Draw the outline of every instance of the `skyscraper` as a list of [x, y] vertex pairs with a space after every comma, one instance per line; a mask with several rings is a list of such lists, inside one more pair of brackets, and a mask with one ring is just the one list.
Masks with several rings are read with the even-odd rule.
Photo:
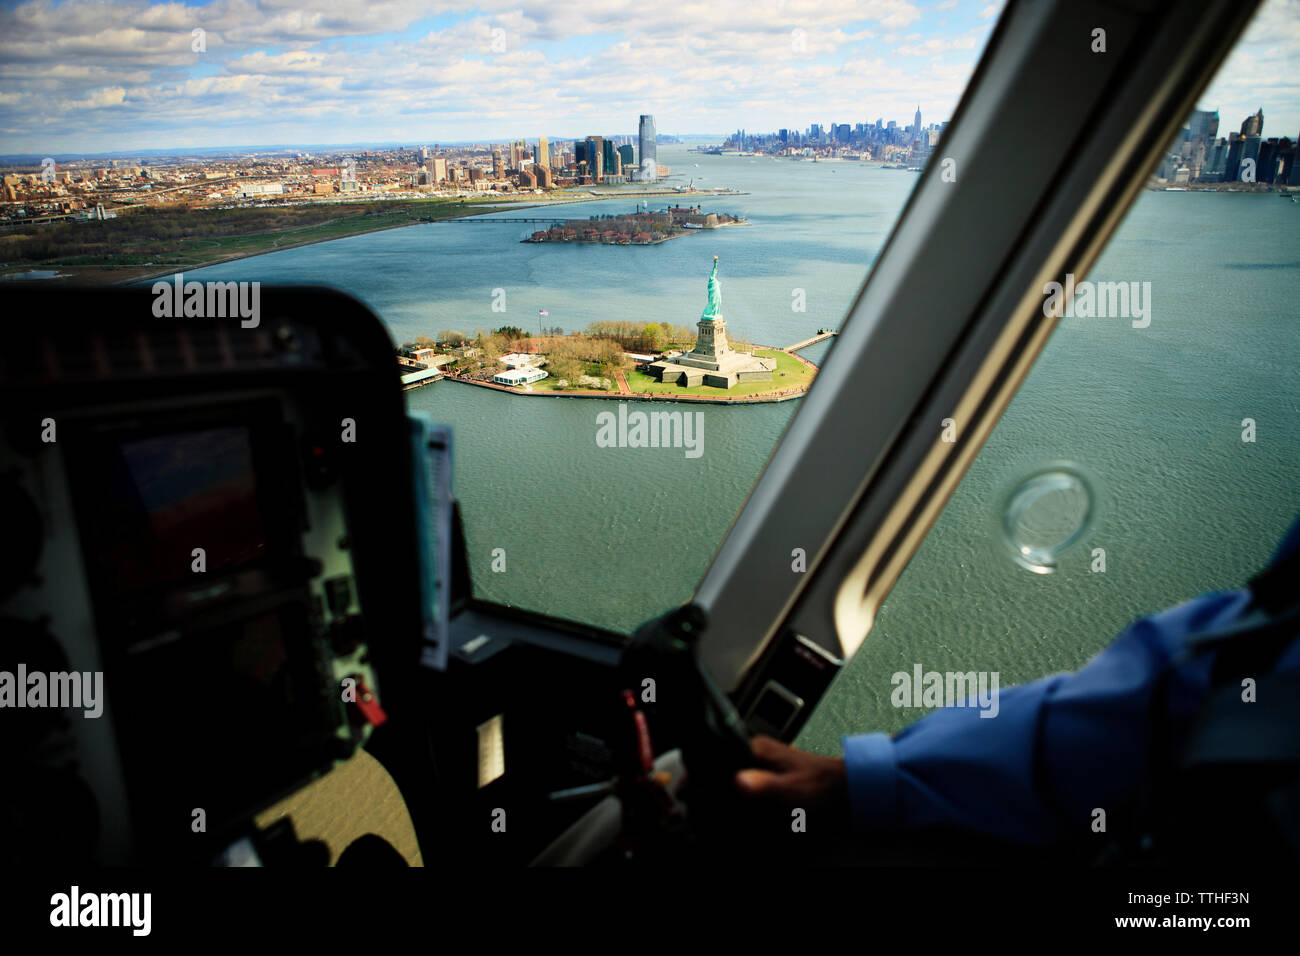
[[1263, 131], [1263, 122], [1264, 118], [1262, 109], [1261, 107], [1257, 113], [1246, 117], [1241, 126], [1240, 132], [1243, 137], [1254, 136], [1261, 136]]
[[600, 136], [589, 136], [586, 141], [587, 146], [586, 155], [589, 173], [594, 184], [602, 181], [605, 172], [604, 159], [604, 138]]
[[1228, 138], [1229, 142], [1223, 177], [1224, 181], [1240, 181], [1241, 171], [1240, 167], [1244, 145], [1244, 137], [1237, 133], [1230, 133]]
[[919, 103], [915, 113], [914, 122], [912, 128], [912, 141], [914, 145], [920, 135], [922, 117], [920, 112]]
[[549, 168], [550, 162], [550, 158], [548, 140], [543, 136], [538, 139], [537, 153], [535, 157], [535, 164], [540, 166]]
[[1279, 152], [1280, 144], [1278, 138], [1271, 138], [1260, 143], [1257, 164], [1256, 178], [1259, 183], [1273, 183], [1278, 172]]
[[1190, 135], [1193, 141], [1202, 142], [1212, 144], [1218, 133], [1219, 115], [1217, 111], [1194, 110], [1189, 120]]
[[[1248, 159], [1254, 166], [1253, 180], [1257, 182], [1263, 181], [1260, 177], [1259, 166], [1261, 142], [1261, 137], [1257, 135], [1245, 136], [1241, 160], [1244, 164]], [[1242, 179], [1240, 173], [1237, 178]]]
[[653, 115], [641, 114], [639, 120], [639, 149], [638, 153], [640, 165], [639, 182], [654, 182], [657, 178], [657, 162], [656, 129]]
[[1227, 160], [1228, 148], [1226, 139], [1220, 139], [1208, 152], [1205, 167], [1202, 174], [1202, 178], [1208, 181], [1221, 181], [1224, 177], [1224, 173]]

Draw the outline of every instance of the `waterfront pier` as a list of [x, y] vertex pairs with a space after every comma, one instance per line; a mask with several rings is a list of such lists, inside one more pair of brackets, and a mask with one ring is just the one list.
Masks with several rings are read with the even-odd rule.
[[784, 351], [791, 353], [795, 352], [826, 340], [838, 334], [835, 330], [823, 330], [813, 337], [799, 342], [785, 348]]

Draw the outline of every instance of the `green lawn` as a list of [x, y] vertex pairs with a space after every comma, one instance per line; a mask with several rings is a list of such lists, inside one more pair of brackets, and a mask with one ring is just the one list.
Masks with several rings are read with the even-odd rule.
[[758, 382], [742, 383], [726, 390], [707, 386], [686, 387], [658, 382], [650, 376], [636, 371], [625, 371], [625, 376], [632, 391], [639, 393], [716, 397], [729, 396], [751, 396], [793, 387], [805, 386], [810, 383], [815, 373], [791, 354], [782, 351], [757, 349], [754, 353], [760, 357], [776, 358], [777, 366], [771, 382]]

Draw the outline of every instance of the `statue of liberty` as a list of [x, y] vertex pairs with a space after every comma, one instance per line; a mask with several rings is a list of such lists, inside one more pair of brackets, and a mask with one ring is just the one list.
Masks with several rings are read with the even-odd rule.
[[770, 382], [776, 367], [776, 359], [737, 352], [729, 343], [725, 320], [721, 313], [721, 291], [718, 276], [718, 258], [715, 254], [712, 271], [708, 280], [708, 302], [697, 324], [699, 332], [694, 348], [689, 352], [673, 358], [664, 358], [647, 365], [649, 372], [661, 382], [675, 383], [688, 387], [707, 386], [726, 390], [741, 382]]
[[717, 277], [718, 267], [718, 256], [715, 254], [712, 272], [708, 280], [708, 301], [705, 309], [701, 316], [701, 321], [714, 321], [722, 318], [721, 311], [721, 294], [719, 281]]

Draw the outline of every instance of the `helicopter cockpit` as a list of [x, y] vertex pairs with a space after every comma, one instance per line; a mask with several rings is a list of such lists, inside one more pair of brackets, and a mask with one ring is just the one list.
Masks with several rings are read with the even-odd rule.
[[[741, 800], [734, 775], [755, 762], [750, 738], [835, 740], [825, 706], [871, 638], [892, 588], [925, 558], [926, 535], [954, 533], [941, 516], [968, 472], [980, 483], [979, 535], [994, 541], [996, 573], [1049, 579], [1062, 557], [1096, 567], [1098, 515], [1111, 503], [1122, 521], [1141, 521], [1142, 502], [1107, 499], [1109, 465], [1061, 460], [1030, 447], [996, 480], [975, 463], [1067, 314], [1043, 304], [1052, 283], [1074, 291], [1094, 267], [1258, 5], [1227, 0], [1175, 2], [1009, 2], [959, 104], [772, 452], [687, 601], [666, 596], [641, 627], [617, 629], [494, 600], [496, 574], [527, 573], [598, 601], [603, 582], [556, 575], [466, 524], [461, 502], [493, 494], [481, 464], [464, 480], [465, 442], [434, 405], [417, 409], [395, 373], [391, 330], [357, 297], [322, 286], [263, 285], [243, 300], [237, 282], [168, 280], [114, 289], [5, 289], [7, 323], [0, 355], [0, 613], [6, 633], [0, 670], [23, 675], [15, 701], [34, 700], [27, 673], [52, 675], [39, 694], [62, 708], [17, 704], [3, 715], [8, 766], [23, 768], [24, 787], [10, 792], [13, 858], [100, 865], [273, 865], [302, 863], [316, 818], [364, 817], [358, 760], [388, 788], [402, 858], [477, 867], [789, 856], [806, 862], [844, 861], [847, 845], [791, 827], [790, 808]], [[724, 341], [649, 362], [645, 389], [653, 375], [730, 374]], [[926, 656], [896, 652], [872, 663], [906, 676], [873, 692], [923, 691]], [[967, 571], [951, 568], [924, 587], [980, 602]], [[520, 408], [566, 400], [503, 398], [492, 414], [522, 430], [536, 425]], [[691, 534], [692, 488], [674, 487], [673, 519]], [[1033, 509], [1065, 499], [1069, 522], [1042, 529]], [[636, 550], [639, 543], [592, 527], [593, 549]], [[1295, 498], [1274, 503], [1265, 523], [1272, 534]], [[1272, 466], [1266, 498], [1296, 484]], [[1084, 659], [1109, 635], [1096, 634], [1069, 649]], [[671, 543], [633, 561], [677, 562]], [[1232, 424], [1251, 410], [1226, 400], [1220, 414]], [[914, 648], [928, 622], [898, 624]], [[504, 449], [491, 468], [529, 467]], [[1258, 548], [1233, 551], [1234, 568], [1256, 560]], [[1077, 396], [1051, 394], [1061, 416]], [[500, 374], [526, 382], [527, 362]], [[1104, 588], [1086, 601], [1117, 600]]]

